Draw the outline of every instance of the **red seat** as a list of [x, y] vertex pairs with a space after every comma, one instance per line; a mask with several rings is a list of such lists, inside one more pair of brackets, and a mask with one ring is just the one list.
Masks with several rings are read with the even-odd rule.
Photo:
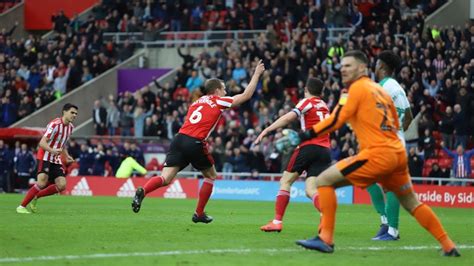
[[424, 164], [424, 167], [428, 167], [431, 168], [434, 163], [437, 163], [437, 159], [427, 159]]
[[443, 158], [439, 160], [439, 164], [440, 168], [450, 168], [452, 164], [452, 159], [447, 158]]
[[428, 177], [431, 170], [431, 167], [429, 167], [425, 166], [424, 168], [423, 166], [422, 176], [424, 177]]
[[432, 134], [435, 140], [441, 140], [441, 133], [438, 131], [433, 131]]

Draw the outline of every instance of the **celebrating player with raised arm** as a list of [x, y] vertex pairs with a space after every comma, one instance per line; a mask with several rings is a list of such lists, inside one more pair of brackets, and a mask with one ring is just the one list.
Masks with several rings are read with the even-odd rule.
[[[75, 161], [68, 153], [66, 145], [74, 128], [72, 123], [75, 119], [78, 113], [78, 107], [68, 103], [63, 106], [62, 111], [62, 116], [51, 121], [47, 126], [46, 131], [40, 141], [37, 156], [38, 164], [38, 169], [37, 182], [34, 186], [30, 188], [20, 206], [16, 208], [17, 213], [30, 214], [26, 207], [29, 203], [32, 212], [37, 212], [37, 199], [43, 197], [55, 194], [63, 191], [66, 187], [66, 182], [65, 173], [60, 155], [65, 155], [68, 163]], [[48, 181], [52, 181], [56, 184], [52, 184], [47, 187]]]
[[[285, 211], [290, 199], [290, 190], [292, 185], [305, 170], [307, 172], [306, 185], [306, 194], [313, 202], [313, 204], [319, 212], [319, 203], [317, 194], [315, 181], [317, 175], [330, 166], [331, 160], [329, 146], [329, 135], [327, 134], [303, 142], [294, 150], [289, 162], [288, 166], [280, 180], [280, 188], [276, 198], [274, 219], [260, 228], [264, 232], [280, 232], [283, 227], [282, 221]], [[314, 78], [309, 78], [304, 89], [305, 96], [292, 111], [284, 115], [278, 119], [268, 127], [263, 130], [254, 143], [258, 144], [269, 132], [285, 126], [299, 118], [302, 130], [309, 129], [329, 115], [329, 110], [326, 104], [320, 97], [324, 86], [321, 80]]]
[[342, 80], [348, 88], [348, 94], [341, 95], [338, 105], [332, 113], [330, 117], [313, 126], [313, 128], [300, 134], [301, 141], [332, 132], [341, 127], [346, 122], [350, 123], [359, 141], [360, 150], [358, 154], [339, 161], [319, 175], [316, 180], [322, 215], [321, 231], [317, 237], [306, 240], [299, 240], [295, 243], [306, 248], [328, 253], [334, 252], [334, 232], [337, 203], [335, 189], [343, 186], [352, 185], [365, 188], [375, 183], [379, 183], [386, 189], [395, 193], [402, 206], [415, 217], [419, 224], [431, 233], [441, 245], [445, 256], [460, 256], [455, 244], [449, 237], [437, 216], [428, 205], [420, 203], [413, 189], [408, 169], [405, 147], [397, 135], [399, 125], [397, 113], [392, 100], [382, 87], [367, 77], [368, 58], [362, 51], [350, 51], [344, 55], [341, 64], [341, 70]]
[[238, 106], [250, 99], [254, 93], [260, 77], [265, 70], [264, 64], [260, 60], [257, 64], [253, 75], [249, 84], [246, 88], [243, 93], [230, 97], [225, 97], [226, 93], [225, 85], [223, 81], [218, 79], [210, 79], [205, 82], [203, 94], [206, 94], [190, 105], [184, 124], [176, 135], [172, 140], [169, 151], [166, 157], [163, 169], [160, 176], [155, 176], [148, 181], [143, 188], [138, 188], [132, 202], [132, 210], [138, 213], [145, 195], [159, 188], [170, 184], [180, 170], [184, 168], [190, 163], [203, 174], [205, 178], [199, 192], [199, 197], [196, 209], [192, 219], [193, 223], [210, 223], [214, 219], [203, 212], [212, 192], [214, 180], [217, 176], [212, 156], [208, 153], [206, 140], [213, 130], [224, 110], [236, 106]]

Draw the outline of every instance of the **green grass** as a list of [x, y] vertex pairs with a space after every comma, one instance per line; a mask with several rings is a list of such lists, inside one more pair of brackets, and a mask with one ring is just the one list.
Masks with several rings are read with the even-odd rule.
[[[273, 218], [273, 202], [220, 201], [211, 199], [207, 209], [215, 219], [211, 224], [192, 224], [191, 219], [196, 200], [178, 200], [146, 198], [139, 214], [132, 213], [129, 198], [55, 196], [39, 200], [39, 214], [21, 215], [15, 213], [15, 208], [22, 199], [22, 195], [0, 195], [0, 265], [192, 265], [308, 265], [312, 264], [343, 265], [442, 265], [474, 265], [474, 211], [470, 209], [453, 209], [439, 208], [435, 209], [453, 239], [460, 245], [467, 246], [460, 249], [463, 257], [457, 258], [441, 257], [435, 240], [403, 211], [401, 215], [401, 241], [387, 243], [374, 242], [369, 239], [378, 231], [379, 219], [372, 206], [353, 205], [339, 206], [336, 229], [336, 252], [330, 255], [302, 249], [294, 244], [295, 240], [308, 238], [314, 236], [319, 218], [310, 204], [293, 203], [288, 206], [283, 233], [264, 233], [259, 231], [259, 227]], [[5, 262], [3, 258], [31, 258], [40, 256], [54, 256], [49, 260]], [[123, 258], [116, 255], [108, 257], [83, 257], [91, 254], [122, 254]], [[419, 250], [403, 250], [404, 246], [430, 246]], [[68, 259], [55, 256], [81, 255]], [[368, 250], [369, 247], [383, 248], [383, 250]], [[130, 254], [135, 252], [142, 252], [146, 254]]]

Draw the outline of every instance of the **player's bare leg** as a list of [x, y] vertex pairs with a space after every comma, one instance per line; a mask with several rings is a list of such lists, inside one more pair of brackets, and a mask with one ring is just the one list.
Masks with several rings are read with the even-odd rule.
[[413, 191], [411, 191], [403, 195], [397, 195], [401, 205], [417, 220], [419, 224], [425, 228], [441, 245], [443, 250], [443, 255], [448, 256], [459, 257], [460, 255], [453, 241], [449, 237], [447, 233], [443, 227], [439, 219], [429, 206], [420, 202]]
[[274, 219], [265, 225], [261, 226], [260, 229], [265, 232], [280, 232], [283, 228], [282, 221], [288, 204], [290, 199], [290, 192], [292, 184], [298, 179], [300, 173], [284, 171], [282, 176], [280, 180], [280, 188], [277, 195], [275, 205], [275, 214]]
[[312, 239], [304, 240], [298, 240], [296, 243], [306, 248], [320, 251], [326, 253], [332, 253], [334, 250], [334, 244], [333, 239], [335, 223], [335, 217], [337, 206], [337, 200], [335, 190], [338, 187], [350, 185], [350, 183], [341, 173], [337, 168], [335, 164], [320, 174], [316, 179], [317, 190], [319, 195], [322, 218], [319, 235]]
[[26, 207], [36, 196], [41, 190], [43, 188], [47, 185], [48, 179], [48, 175], [44, 173], [40, 173], [37, 177], [37, 183], [29, 189], [22, 202], [21, 205], [16, 208], [16, 212], [19, 213], [23, 214], [27, 214], [31, 213], [26, 209]]
[[48, 196], [53, 195], [65, 190], [66, 188], [66, 178], [62, 176], [61, 177], [57, 177], [55, 180], [55, 184], [52, 184], [38, 192], [33, 200], [31, 201], [30, 206], [31, 211], [35, 213], [37, 212], [37, 202], [39, 198]]
[[213, 221], [213, 217], [207, 215], [204, 211], [205, 208], [212, 193], [214, 182], [217, 177], [217, 173], [214, 165], [209, 168], [201, 171], [204, 177], [202, 185], [199, 191], [199, 196], [195, 212], [192, 217], [192, 221], [195, 223], [209, 223]]
[[321, 212], [320, 208], [319, 199], [319, 195], [318, 195], [316, 182], [317, 178], [316, 176], [309, 176], [305, 181], [305, 192], [307, 197], [312, 200], [314, 207], [319, 211], [317, 212]]
[[172, 167], [165, 167], [162, 169], [161, 176], [154, 176], [145, 184], [143, 188], [139, 187], [136, 192], [132, 202], [132, 208], [133, 212], [138, 213], [140, 210], [142, 201], [145, 197], [145, 195], [159, 188], [167, 185], [171, 183], [177, 174], [180, 170], [180, 168], [176, 166]]
[[319, 201], [319, 195], [317, 191], [317, 187], [316, 182], [317, 177], [315, 176], [309, 176], [305, 181], [305, 188], [306, 196], [312, 201], [313, 205], [318, 212], [320, 216], [320, 221], [318, 227], [318, 234], [321, 230], [322, 220], [322, 216], [321, 209]]

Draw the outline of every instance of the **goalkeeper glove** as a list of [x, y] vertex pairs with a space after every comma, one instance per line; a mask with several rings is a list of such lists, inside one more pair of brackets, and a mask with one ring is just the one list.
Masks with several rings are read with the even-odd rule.
[[302, 142], [303, 142], [310, 139], [317, 137], [317, 136], [316, 132], [312, 129], [310, 129], [299, 133], [298, 135], [301, 141]]

